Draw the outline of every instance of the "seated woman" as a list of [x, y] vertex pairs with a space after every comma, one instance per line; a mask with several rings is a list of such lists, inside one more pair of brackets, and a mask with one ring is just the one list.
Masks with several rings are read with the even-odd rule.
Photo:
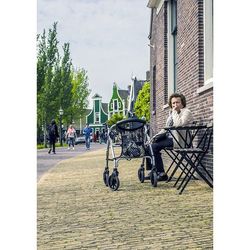
[[[193, 116], [190, 110], [186, 108], [186, 99], [184, 95], [176, 93], [175, 93], [170, 96], [169, 101], [168, 103], [171, 109], [168, 117], [166, 123], [166, 127], [177, 126], [184, 126], [192, 123], [193, 121]], [[165, 172], [163, 162], [160, 151], [165, 148], [178, 147], [178, 146], [177, 142], [173, 141], [173, 138], [169, 135], [168, 135], [163, 139], [156, 142], [154, 142], [154, 139], [160, 134], [166, 133], [166, 132], [163, 128], [161, 131], [154, 136], [151, 140], [153, 141], [152, 145], [152, 149], [155, 157], [155, 163], [158, 174], [158, 180], [167, 180], [168, 178]], [[180, 144], [181, 145], [184, 143], [180, 135], [175, 133], [174, 135]], [[151, 171], [152, 167], [151, 161], [148, 158], [147, 160], [147, 164], [146, 169]]]

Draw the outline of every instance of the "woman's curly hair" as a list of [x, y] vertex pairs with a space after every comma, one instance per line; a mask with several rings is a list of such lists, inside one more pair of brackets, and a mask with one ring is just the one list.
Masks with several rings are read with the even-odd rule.
[[183, 107], [186, 107], [186, 99], [184, 95], [183, 94], [173, 93], [169, 98], [169, 102], [168, 103], [171, 108], [172, 108], [172, 103], [171, 102], [172, 98], [180, 98], [181, 100], [181, 104], [182, 102]]

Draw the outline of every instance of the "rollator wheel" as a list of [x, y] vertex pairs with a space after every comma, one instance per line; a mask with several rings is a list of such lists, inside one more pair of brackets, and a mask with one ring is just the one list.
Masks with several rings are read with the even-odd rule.
[[106, 169], [103, 173], [103, 180], [105, 185], [108, 186], [109, 186], [109, 171], [107, 170]]
[[113, 174], [112, 173], [109, 177], [108, 181], [109, 185], [110, 188], [114, 191], [115, 191], [119, 188], [120, 184], [120, 182], [118, 176], [117, 176]]
[[157, 187], [157, 175], [156, 171], [152, 170], [154, 171], [151, 171], [150, 176], [150, 180], [153, 187]]
[[138, 179], [139, 179], [141, 183], [143, 183], [145, 179], [145, 175], [144, 168], [141, 168], [141, 166], [138, 170]]

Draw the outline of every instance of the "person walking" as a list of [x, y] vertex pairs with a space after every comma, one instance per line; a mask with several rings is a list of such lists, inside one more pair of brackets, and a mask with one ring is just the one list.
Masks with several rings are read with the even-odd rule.
[[66, 136], [68, 140], [68, 151], [72, 146], [73, 151], [74, 149], [74, 143], [76, 135], [76, 131], [71, 123], [70, 126], [69, 126], [67, 131]]
[[99, 142], [99, 131], [97, 129], [96, 134], [96, 142]]
[[101, 145], [103, 141], [104, 142], [105, 131], [103, 128], [102, 131], [100, 134], [100, 138], [99, 142]]
[[90, 150], [90, 137], [92, 134], [92, 128], [89, 127], [89, 124], [86, 124], [85, 128], [83, 130], [83, 135], [85, 135], [86, 150]]
[[50, 155], [51, 151], [55, 154], [56, 154], [55, 149], [55, 143], [57, 138], [59, 137], [58, 128], [54, 119], [52, 119], [51, 123], [48, 128], [49, 142], [49, 150], [48, 152]]

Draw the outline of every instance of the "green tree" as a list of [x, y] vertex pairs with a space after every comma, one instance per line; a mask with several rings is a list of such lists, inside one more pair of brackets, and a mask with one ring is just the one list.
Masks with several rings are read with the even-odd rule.
[[148, 121], [150, 120], [150, 84], [151, 83], [147, 82], [142, 86], [144, 87], [140, 90], [136, 100], [135, 107], [135, 112], [136, 116], [140, 118], [145, 117], [147, 122]]
[[113, 115], [112, 115], [108, 121], [107, 120], [107, 125], [110, 127], [111, 126], [117, 122], [124, 119], [123, 115], [118, 113], [117, 113]]
[[73, 88], [72, 81], [72, 70], [71, 72], [72, 66], [72, 61], [70, 57], [69, 44], [70, 43], [65, 43], [63, 46], [63, 57], [61, 63], [61, 79], [60, 84], [58, 89], [60, 106], [63, 108], [64, 112], [64, 119], [67, 124], [71, 123], [73, 119], [72, 114], [72, 95], [73, 97], [72, 90], [72, 86]]
[[86, 71], [82, 69], [75, 72], [70, 55], [70, 44], [66, 43], [62, 46], [63, 52], [62, 58], [59, 53], [58, 46], [59, 42], [57, 38], [57, 23], [54, 23], [52, 29], [49, 29], [48, 34], [47, 38], [45, 30], [44, 30], [42, 35], [37, 34], [37, 134], [38, 138], [43, 133], [45, 138], [46, 134], [42, 132], [42, 128], [46, 132], [47, 126], [53, 117], [58, 120], [59, 116], [58, 111], [61, 106], [64, 110], [63, 121], [65, 126], [72, 122], [73, 120], [80, 116], [81, 112], [85, 110], [88, 104], [87, 99], [90, 92], [88, 88], [88, 79]]
[[89, 85], [87, 73], [84, 69], [73, 69], [72, 74], [72, 109], [71, 113], [73, 118], [76, 119], [80, 118], [85, 112], [88, 105], [88, 101], [87, 99], [90, 93], [90, 89], [88, 87]]
[[[53, 83], [54, 72], [54, 68], [56, 64], [59, 60], [59, 55], [57, 45], [58, 45], [58, 41], [56, 37], [57, 35], [57, 23], [54, 23], [52, 29], [49, 29], [48, 38], [46, 38], [45, 29], [42, 36], [38, 35], [37, 37], [38, 43], [37, 68], [37, 114], [38, 134], [39, 138], [40, 136], [39, 132], [41, 131], [41, 126], [46, 132], [47, 125], [52, 118], [54, 118], [54, 111], [56, 108], [54, 97], [56, 92], [56, 88]], [[44, 132], [44, 139], [46, 135]]]
[[47, 55], [46, 40], [45, 29], [43, 33], [43, 34], [37, 36], [37, 87], [37, 135], [39, 139], [43, 133], [43, 127], [45, 123], [45, 111], [43, 107], [43, 89], [45, 84], [45, 80], [47, 63]]

